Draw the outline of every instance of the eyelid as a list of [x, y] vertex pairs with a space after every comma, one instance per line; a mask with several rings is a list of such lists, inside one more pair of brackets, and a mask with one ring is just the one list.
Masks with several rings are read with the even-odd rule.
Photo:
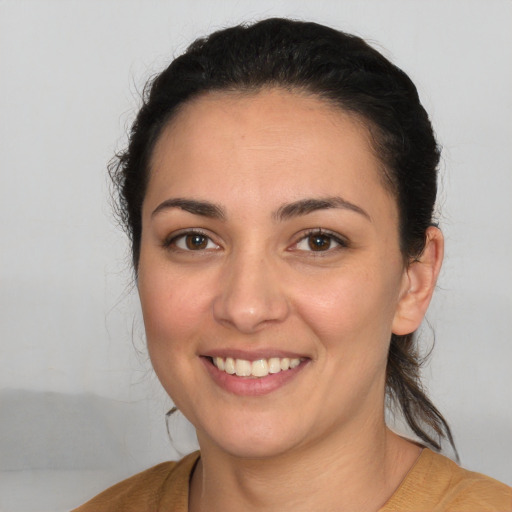
[[[289, 250], [293, 251], [295, 250], [307, 253], [316, 256], [322, 256], [331, 253], [337, 249], [341, 249], [348, 248], [350, 245], [349, 240], [345, 237], [336, 232], [322, 228], [312, 228], [300, 233], [296, 238], [296, 239]], [[316, 236], [314, 235], [328, 237], [338, 245], [332, 248], [330, 248], [324, 251], [314, 251], [312, 250], [308, 251], [295, 248], [300, 242], [311, 236]]]
[[[316, 256], [321, 256], [339, 249], [347, 248], [351, 245], [346, 238], [338, 233], [324, 228], [312, 228], [301, 232], [294, 236], [295, 240], [289, 248], [288, 251], [298, 251], [310, 254]], [[165, 249], [186, 252], [205, 252], [220, 249], [221, 246], [212, 234], [208, 231], [201, 228], [185, 228], [171, 233], [163, 240], [162, 245]], [[205, 237], [217, 247], [213, 248], [198, 249], [197, 251], [180, 248], [175, 245], [176, 241], [183, 237], [191, 235], [199, 235]], [[296, 248], [299, 243], [311, 236], [323, 236], [329, 238], [338, 245], [334, 247], [321, 251], [305, 250]]]
[[[163, 240], [162, 245], [165, 249], [191, 253], [196, 252], [200, 253], [201, 252], [216, 250], [221, 247], [220, 245], [209, 232], [203, 229], [199, 228], [185, 228], [172, 233]], [[176, 247], [175, 242], [181, 238], [185, 237], [190, 235], [198, 235], [206, 237], [211, 242], [216, 245], [215, 249], [205, 249], [194, 251]]]

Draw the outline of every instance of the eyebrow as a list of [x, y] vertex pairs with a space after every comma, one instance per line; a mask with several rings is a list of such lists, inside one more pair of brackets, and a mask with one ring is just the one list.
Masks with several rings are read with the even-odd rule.
[[207, 201], [182, 198], [172, 198], [164, 201], [155, 208], [151, 215], [152, 217], [165, 210], [176, 208], [186, 211], [192, 214], [220, 220], [225, 220], [226, 216], [224, 209], [220, 206]]
[[[296, 217], [303, 216], [318, 210], [329, 209], [343, 209], [355, 212], [363, 216], [371, 222], [372, 220], [369, 214], [360, 207], [340, 197], [336, 196], [335, 197], [317, 198], [308, 198], [285, 204], [278, 208], [272, 215], [274, 220], [281, 221]], [[152, 217], [165, 210], [176, 208], [186, 211], [192, 214], [225, 221], [227, 216], [223, 207], [209, 201], [184, 198], [170, 198], [159, 204], [151, 214]]]
[[357, 213], [363, 216], [371, 222], [372, 220], [369, 214], [360, 207], [340, 197], [336, 196], [335, 197], [317, 198], [311, 198], [300, 200], [281, 206], [273, 215], [276, 220], [283, 221], [291, 218], [308, 214], [318, 210], [329, 209], [346, 209]]

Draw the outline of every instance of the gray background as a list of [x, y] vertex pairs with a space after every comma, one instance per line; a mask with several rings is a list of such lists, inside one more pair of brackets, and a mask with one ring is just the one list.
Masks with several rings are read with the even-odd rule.
[[[277, 15], [316, 20], [365, 37], [412, 76], [444, 146], [440, 201], [440, 221], [447, 240], [447, 255], [437, 294], [430, 311], [421, 340], [428, 349], [435, 334], [436, 346], [424, 377], [432, 397], [452, 425], [464, 465], [512, 484], [512, 381], [510, 369], [512, 358], [512, 154], [512, 1], [466, 0], [253, 1], [3, 0], [0, 9], [0, 512], [65, 511], [121, 478], [157, 462], [179, 456], [167, 438], [163, 414], [170, 406], [148, 364], [139, 309], [131, 282], [127, 244], [111, 217], [104, 164], [125, 141], [124, 134], [136, 111], [145, 78], [160, 69], [196, 37], [233, 23]], [[184, 420], [176, 418], [172, 431], [181, 452], [193, 446]]]

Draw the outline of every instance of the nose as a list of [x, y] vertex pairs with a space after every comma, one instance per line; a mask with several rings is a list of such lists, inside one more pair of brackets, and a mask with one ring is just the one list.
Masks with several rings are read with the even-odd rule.
[[260, 254], [251, 254], [243, 253], [232, 257], [226, 264], [219, 281], [219, 292], [213, 302], [213, 314], [217, 322], [236, 328], [240, 332], [248, 334], [257, 332], [268, 324], [283, 322], [289, 314], [289, 305], [282, 287], [283, 283], [275, 264]]

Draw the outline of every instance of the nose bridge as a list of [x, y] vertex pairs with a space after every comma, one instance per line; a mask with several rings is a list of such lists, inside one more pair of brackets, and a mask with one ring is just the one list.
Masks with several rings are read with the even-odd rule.
[[278, 272], [276, 259], [263, 249], [245, 247], [233, 252], [227, 260], [220, 279], [219, 292], [215, 299], [213, 306], [215, 319], [220, 322], [227, 323], [246, 333], [255, 332], [268, 323], [281, 321], [288, 315], [288, 304], [277, 277]]

